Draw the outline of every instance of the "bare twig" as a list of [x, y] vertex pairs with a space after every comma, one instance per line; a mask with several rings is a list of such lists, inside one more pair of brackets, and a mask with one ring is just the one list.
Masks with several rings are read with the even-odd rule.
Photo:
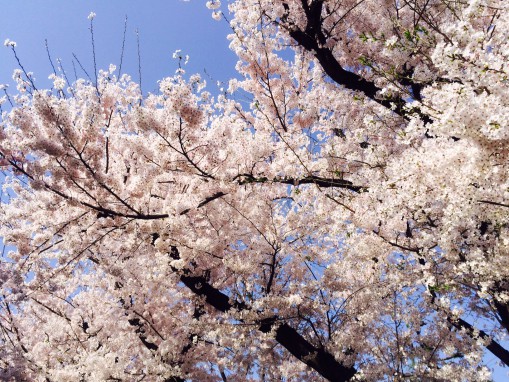
[[55, 68], [51, 57], [49, 48], [47, 39], [45, 39], [45, 46], [48, 57], [50, 63], [54, 74], [57, 75], [56, 70]]
[[[80, 67], [83, 71], [91, 83], [92, 81], [93, 83], [92, 79], [81, 63], [76, 55], [76, 54], [73, 53], [73, 56], [75, 60], [76, 60]], [[75, 70], [75, 74], [76, 76], [76, 72]], [[77, 75], [76, 78], [77, 80]], [[74, 63], [73, 64], [74, 66]]]
[[140, 44], [139, 31], [138, 29], [136, 30], [137, 42], [138, 64], [139, 83], [140, 89], [140, 104], [141, 106], [143, 95], [142, 88], [142, 84], [141, 65], [141, 59]]
[[118, 77], [120, 77], [121, 73], [122, 65], [123, 61], [125, 44], [126, 38], [127, 20], [127, 15], [125, 16], [124, 27], [123, 36], [121, 53], [119, 66], [118, 73]]

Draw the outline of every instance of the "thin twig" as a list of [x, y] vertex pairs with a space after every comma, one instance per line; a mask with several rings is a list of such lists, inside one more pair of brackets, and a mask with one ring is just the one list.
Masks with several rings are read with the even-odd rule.
[[46, 50], [48, 57], [50, 63], [54, 74], [56, 77], [57, 73], [53, 63], [50, 53], [47, 39], [45, 39], [45, 44]]
[[92, 47], [93, 59], [94, 69], [95, 81], [96, 91], [97, 89], [98, 80], [97, 73], [96, 57], [95, 50], [95, 43], [93, 29], [93, 18], [94, 20], [93, 16], [90, 20], [90, 25], [91, 39]]
[[137, 38], [137, 45], [138, 61], [138, 65], [140, 93], [140, 104], [141, 106], [143, 96], [142, 87], [141, 65], [141, 59], [140, 46], [139, 31], [137, 28], [136, 32]]
[[120, 61], [118, 72], [118, 76], [120, 79], [122, 65], [123, 61], [125, 44], [126, 38], [127, 20], [127, 15], [125, 16], [124, 27], [123, 38], [122, 43], [122, 47]]
[[507, 204], [485, 200], [480, 200], [477, 202], [481, 203], [494, 205], [504, 207], [509, 207], [509, 205]]
[[15, 107], [14, 106], [10, 97], [8, 93], [7, 94], [7, 89], [5, 88], [3, 89], [9, 103], [11, 107]]
[[93, 83], [92, 79], [79, 60], [76, 55], [76, 54], [73, 53], [73, 56], [74, 58], [78, 63], [80, 67], [83, 71], [91, 83], [92, 81]]
[[67, 76], [65, 69], [63, 67], [61, 59], [57, 59], [57, 62], [60, 68], [65, 79], [69, 89], [73, 96], [74, 96], [74, 91]]
[[26, 71], [21, 62], [17, 54], [14, 46], [11, 46], [11, 48], [19, 66], [22, 70], [25, 76], [30, 83], [33, 89], [33, 90], [37, 90], [37, 89], [31, 77]]
[[75, 81], [77, 81], [78, 80], [76, 68], [74, 60], [72, 60], [73, 69], [75, 77]]

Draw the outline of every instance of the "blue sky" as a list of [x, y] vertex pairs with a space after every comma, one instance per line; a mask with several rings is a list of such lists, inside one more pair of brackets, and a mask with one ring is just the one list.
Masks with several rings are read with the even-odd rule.
[[[207, 80], [211, 93], [216, 92], [216, 81], [226, 81], [237, 74], [234, 69], [236, 57], [228, 48], [229, 43], [226, 37], [231, 31], [225, 21], [218, 22], [212, 19], [210, 10], [206, 8], [203, 0], [152, 0], [144, 2], [131, 0], [35, 0], [14, 1], [3, 0], [1, 4], [0, 21], [0, 42], [9, 39], [17, 42], [17, 52], [26, 70], [33, 72], [38, 88], [51, 87], [51, 82], [47, 77], [53, 72], [44, 46], [47, 38], [54, 63], [59, 57], [70, 79], [74, 78], [72, 61], [74, 52], [89, 73], [93, 74], [93, 59], [88, 14], [95, 11], [94, 28], [97, 68], [107, 69], [110, 63], [119, 66], [124, 28], [124, 18], [128, 16], [125, 51], [122, 72], [131, 74], [134, 80], [138, 80], [138, 63], [135, 31], [139, 30], [141, 51], [142, 85], [144, 93], [157, 91], [157, 80], [174, 74], [178, 64], [172, 57], [173, 52], [178, 49], [191, 57], [186, 69], [188, 74], [199, 73]], [[11, 76], [17, 64], [10, 49], [0, 45], [0, 83], [12, 83]], [[496, 366], [496, 359], [488, 353], [485, 359], [490, 367], [495, 367], [494, 381], [499, 382], [508, 381], [507, 370]], [[84, 77], [84, 73], [77, 67], [79, 77]], [[16, 89], [10, 88], [10, 94], [14, 93]]]
[[[134, 80], [138, 80], [138, 64], [135, 29], [139, 29], [141, 52], [142, 82], [144, 93], [157, 90], [157, 80], [173, 74], [177, 66], [171, 55], [177, 48], [191, 57], [186, 69], [188, 74], [199, 73], [206, 79], [212, 92], [217, 81], [225, 81], [235, 75], [236, 56], [228, 49], [229, 42], [226, 37], [230, 30], [226, 22], [212, 20], [211, 13], [200, 0], [185, 1], [179, 0], [153, 0], [145, 2], [130, 0], [104, 1], [52, 0], [2, 1], [0, 16], [0, 42], [11, 39], [17, 43], [17, 52], [25, 68], [33, 72], [39, 88], [50, 86], [50, 81], [46, 79], [52, 71], [45, 48], [47, 38], [53, 60], [60, 58], [70, 79], [74, 78], [72, 62], [74, 52], [89, 74], [93, 74], [93, 59], [88, 16], [91, 11], [95, 12], [94, 27], [97, 67], [107, 69], [110, 63], [119, 65], [125, 16], [128, 16], [125, 52], [122, 72], [131, 74]], [[12, 73], [17, 64], [9, 48], [0, 46], [0, 83], [10, 83]], [[78, 68], [78, 77], [84, 77], [84, 73]]]

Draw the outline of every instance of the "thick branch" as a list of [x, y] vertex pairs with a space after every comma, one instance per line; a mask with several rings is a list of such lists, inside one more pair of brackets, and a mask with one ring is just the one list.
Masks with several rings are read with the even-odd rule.
[[509, 304], [503, 302], [495, 296], [500, 293], [506, 293], [509, 289], [509, 283], [505, 282], [497, 281], [491, 291], [491, 292], [495, 297], [493, 300], [493, 304], [499, 316], [499, 321], [502, 326], [509, 332]]
[[506, 365], [509, 366], [509, 351], [508, 351], [490, 337], [487, 333], [482, 330], [478, 330], [472, 325], [460, 318], [456, 319], [447, 318], [448, 322], [458, 329], [465, 329], [468, 334], [473, 338], [478, 332], [478, 336], [483, 340], [488, 341], [488, 345], [486, 345], [486, 348], [501, 361]]
[[[227, 195], [226, 193], [222, 192], [218, 192], [206, 198], [200, 202], [196, 208], [200, 208], [215, 200], [224, 196]], [[179, 215], [184, 215], [190, 212], [191, 210], [192, 209], [188, 208], [179, 213], [181, 214]]]
[[274, 183], [278, 183], [292, 185], [296, 186], [304, 184], [314, 184], [323, 188], [329, 188], [334, 187], [347, 189], [356, 192], [366, 191], [366, 187], [354, 185], [351, 181], [342, 179], [328, 178], [321, 177], [312, 175], [301, 178], [289, 178], [289, 177], [269, 179], [265, 177], [257, 178], [250, 174], [242, 174], [237, 176], [243, 178], [239, 182], [240, 185], [251, 183], [265, 183], [269, 182]]
[[353, 185], [353, 183], [347, 180], [330, 178], [324, 178], [316, 176], [308, 176], [300, 179], [286, 178], [273, 181], [276, 182], [293, 185], [308, 184], [314, 184], [320, 187], [325, 188], [335, 187], [338, 188], [344, 188], [355, 192], [359, 192], [365, 189], [365, 187]]
[[[391, 109], [397, 114], [408, 119], [410, 112], [403, 107], [407, 104], [402, 98], [386, 99], [377, 98], [377, 92], [381, 90], [373, 83], [354, 73], [344, 69], [336, 59], [331, 48], [324, 47], [326, 42], [326, 38], [322, 30], [322, 19], [321, 15], [323, 4], [321, 0], [311, 2], [311, 6], [304, 6], [307, 19], [307, 24], [305, 30], [300, 30], [294, 25], [289, 25], [289, 34], [298, 44], [306, 50], [313, 53], [324, 71], [332, 80], [350, 90], [361, 92], [367, 97], [385, 107]], [[413, 109], [411, 113], [417, 113], [425, 123], [431, 122], [431, 117], [422, 114], [419, 110]]]
[[494, 300], [494, 305], [499, 315], [499, 321], [504, 328], [509, 331], [509, 306], [496, 300]]
[[147, 349], [156, 351], [159, 347], [154, 343], [151, 342], [147, 340], [147, 336], [145, 334], [144, 324], [142, 322], [139, 318], [131, 318], [133, 319], [128, 319], [129, 324], [134, 327], [136, 327], [135, 333], [136, 333], [141, 341]]
[[[298, 359], [307, 365], [312, 368], [329, 381], [346, 382], [355, 375], [357, 371], [354, 367], [347, 367], [339, 362], [329, 353], [325, 349], [316, 347], [311, 344], [294, 329], [285, 323], [279, 323], [278, 317], [262, 320], [258, 329], [264, 333], [275, 331], [275, 339], [280, 344]], [[185, 269], [183, 273], [180, 277], [180, 281], [198, 296], [204, 297], [206, 302], [221, 312], [227, 312], [231, 310], [249, 310], [249, 308], [244, 302], [230, 301], [229, 297], [210, 284], [204, 276], [189, 276], [190, 271]], [[177, 247], [172, 247], [170, 257], [175, 260], [179, 260], [180, 256]]]

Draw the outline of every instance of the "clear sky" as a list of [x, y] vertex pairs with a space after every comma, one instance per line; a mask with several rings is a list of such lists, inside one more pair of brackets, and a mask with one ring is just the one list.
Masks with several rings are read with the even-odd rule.
[[[0, 0], [0, 40], [2, 45], [6, 38], [15, 41], [18, 54], [26, 71], [33, 71], [39, 87], [51, 86], [47, 78], [52, 71], [45, 48], [45, 39], [47, 39], [53, 60], [59, 57], [71, 81], [74, 77], [72, 62], [74, 52], [91, 77], [93, 72], [93, 59], [88, 16], [91, 11], [95, 12], [94, 28], [97, 68], [107, 69], [110, 63], [119, 66], [125, 17], [128, 17], [125, 50], [122, 72], [131, 74], [134, 80], [138, 80], [138, 62], [135, 30], [139, 30], [141, 52], [142, 86], [145, 93], [157, 90], [157, 80], [173, 74], [178, 64], [172, 58], [172, 53], [178, 49], [191, 57], [186, 70], [188, 74], [199, 73], [206, 79], [213, 93], [216, 81], [225, 81], [233, 76], [236, 56], [229, 50], [227, 36], [230, 31], [227, 22], [213, 20], [203, 1], [161, 0], [140, 1], [128, 0], [30, 0], [18, 1]], [[12, 73], [17, 64], [9, 48], [0, 46], [0, 83], [10, 83]], [[85, 76], [77, 65], [78, 77]]]
[[[0, 43], [9, 38], [17, 43], [17, 52], [26, 70], [33, 72], [39, 88], [50, 87], [52, 82], [46, 78], [53, 72], [44, 46], [47, 38], [53, 62], [60, 58], [70, 80], [74, 78], [72, 61], [74, 52], [89, 74], [93, 74], [93, 58], [88, 16], [91, 11], [95, 12], [94, 27], [97, 67], [106, 70], [111, 63], [119, 66], [125, 17], [128, 17], [124, 58], [122, 72], [131, 74], [134, 80], [138, 80], [138, 61], [135, 30], [139, 30], [141, 52], [142, 86], [144, 93], [157, 91], [157, 80], [174, 74], [178, 64], [172, 57], [173, 52], [178, 49], [191, 57], [186, 69], [188, 74], [199, 73], [206, 79], [209, 85], [208, 90], [215, 93], [217, 81], [226, 81], [235, 75], [236, 56], [229, 50], [227, 36], [231, 32], [225, 20], [218, 22], [212, 19], [210, 10], [206, 8], [203, 0], [152, 0], [146, 1], [118, 0], [0, 0]], [[0, 83], [11, 83], [12, 71], [18, 67], [11, 50], [1, 45], [0, 50]], [[509, 381], [506, 368], [497, 367], [495, 357], [488, 353], [485, 359], [490, 367], [495, 367], [494, 381], [499, 382]], [[77, 67], [78, 77], [85, 77], [84, 73]], [[15, 93], [15, 88], [10, 88], [10, 94]]]

